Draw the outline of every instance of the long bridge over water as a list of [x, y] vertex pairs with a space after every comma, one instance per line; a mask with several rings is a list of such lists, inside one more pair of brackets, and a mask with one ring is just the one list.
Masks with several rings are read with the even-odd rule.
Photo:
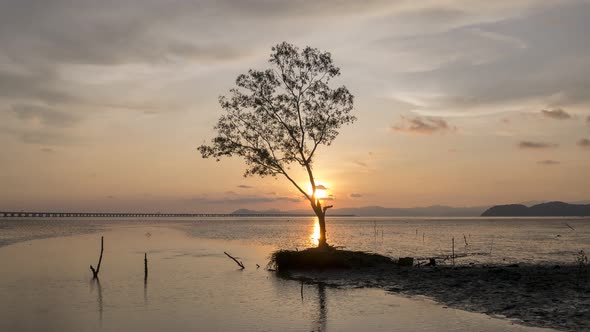
[[[170, 218], [177, 217], [192, 218], [215, 217], [310, 217], [314, 215], [288, 214], [225, 214], [203, 213], [115, 213], [93, 212], [26, 212], [22, 211], [18, 212], [10, 211], [0, 211], [0, 218]], [[340, 217], [353, 215], [330, 215]]]
[[224, 214], [202, 213], [115, 213], [93, 212], [24, 212], [0, 211], [0, 218], [81, 218], [152, 218], [193, 217], [267, 217], [269, 216], [276, 217], [302, 216], [301, 215], [283, 214]]

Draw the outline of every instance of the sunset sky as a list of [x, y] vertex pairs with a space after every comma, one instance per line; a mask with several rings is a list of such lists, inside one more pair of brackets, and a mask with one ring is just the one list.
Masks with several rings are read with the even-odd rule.
[[[429, 1], [353, 0], [327, 1], [213, 0], [193, 1], [167, 0], [51, 1], [9, 0], [0, 3], [0, 210], [228, 212], [238, 208], [305, 208], [309, 206], [284, 178], [243, 178], [244, 163], [238, 158], [221, 160], [202, 159], [196, 148], [214, 136], [212, 128], [222, 111], [216, 100], [234, 86], [236, 76], [251, 68], [266, 69], [271, 46], [283, 41], [330, 51], [342, 74], [334, 84], [344, 84], [355, 96], [356, 123], [344, 129], [333, 145], [318, 151], [315, 167], [318, 179], [327, 186], [336, 207], [368, 206], [405, 207], [434, 205], [470, 206], [541, 200], [581, 201], [590, 199], [590, 2], [550, 0], [488, 1], [435, 0]], [[296, 173], [297, 180], [305, 180], [303, 173]]]

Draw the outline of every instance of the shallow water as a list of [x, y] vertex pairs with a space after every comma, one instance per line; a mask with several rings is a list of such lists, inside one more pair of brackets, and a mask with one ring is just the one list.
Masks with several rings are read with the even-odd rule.
[[[120, 331], [132, 330], [155, 331], [167, 330], [232, 331], [536, 331], [509, 321], [447, 308], [422, 298], [405, 298], [373, 289], [336, 289], [281, 279], [264, 269], [269, 253], [276, 248], [302, 248], [314, 244], [314, 222], [313, 218], [277, 218], [260, 220], [250, 219], [165, 220], [61, 220], [0, 220], [0, 267], [0, 331]], [[426, 256], [452, 250], [443, 246], [455, 235], [455, 241], [465, 231], [469, 250], [484, 250], [492, 237], [494, 241], [491, 256], [475, 255], [460, 260], [502, 260], [537, 259], [545, 261], [573, 260], [572, 254], [581, 249], [588, 249], [588, 220], [468, 220], [380, 219], [341, 219], [329, 220], [328, 236], [332, 243], [359, 250], [369, 250], [396, 255]], [[100, 248], [100, 235], [105, 235], [105, 249], [99, 281], [92, 281], [88, 265], [96, 265]], [[240, 270], [222, 251], [230, 252], [244, 262], [246, 269]], [[143, 266], [144, 251], [148, 254], [149, 268], [148, 282], [144, 283]], [[424, 241], [418, 236], [425, 231]], [[564, 226], [566, 222], [576, 230]]]
[[[354, 250], [372, 251], [394, 257], [407, 256], [423, 258], [434, 257], [447, 258], [452, 255], [454, 238], [455, 246], [456, 264], [479, 263], [572, 263], [580, 249], [590, 253], [590, 218], [372, 218], [328, 218], [327, 235], [330, 244]], [[12, 243], [40, 238], [78, 234], [87, 234], [125, 226], [163, 226], [179, 229], [194, 237], [221, 240], [236, 240], [251, 245], [262, 245], [290, 249], [303, 248], [315, 245], [319, 230], [315, 218], [307, 217], [292, 218], [225, 218], [179, 219], [173, 218], [149, 220], [123, 219], [107, 220], [103, 219], [89, 220], [65, 219], [61, 220], [37, 219], [22, 220], [0, 219], [0, 247]]]

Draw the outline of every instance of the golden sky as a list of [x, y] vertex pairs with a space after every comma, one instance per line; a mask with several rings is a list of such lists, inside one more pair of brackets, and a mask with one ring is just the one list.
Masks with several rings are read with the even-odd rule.
[[470, 206], [541, 200], [577, 201], [590, 199], [590, 38], [590, 3], [583, 1], [538, 0], [532, 1], [325, 1], [178, 1], [43, 1], [11, 0], [0, 3], [0, 210], [171, 211], [228, 212], [238, 208], [305, 208], [309, 206], [283, 178], [243, 178], [243, 165], [240, 159], [204, 160], [195, 148], [213, 137], [212, 128], [221, 111], [216, 99], [231, 88], [237, 75], [251, 68], [265, 69], [271, 46], [283, 41], [330, 51], [342, 73], [336, 84], [345, 84], [355, 96], [356, 123], [342, 130], [334, 145], [318, 151], [315, 167], [318, 179], [328, 186], [336, 207], [368, 206], [405, 207], [433, 205]]

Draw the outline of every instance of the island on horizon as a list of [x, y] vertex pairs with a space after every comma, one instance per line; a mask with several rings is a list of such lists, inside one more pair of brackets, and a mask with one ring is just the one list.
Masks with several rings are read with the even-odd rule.
[[523, 217], [527, 216], [534, 217], [565, 217], [578, 216], [576, 217], [590, 216], [590, 204], [573, 204], [557, 201], [538, 204], [528, 207], [526, 205], [520, 204], [497, 205], [490, 208], [483, 212], [481, 216], [488, 217], [488, 216], [499, 217]]

